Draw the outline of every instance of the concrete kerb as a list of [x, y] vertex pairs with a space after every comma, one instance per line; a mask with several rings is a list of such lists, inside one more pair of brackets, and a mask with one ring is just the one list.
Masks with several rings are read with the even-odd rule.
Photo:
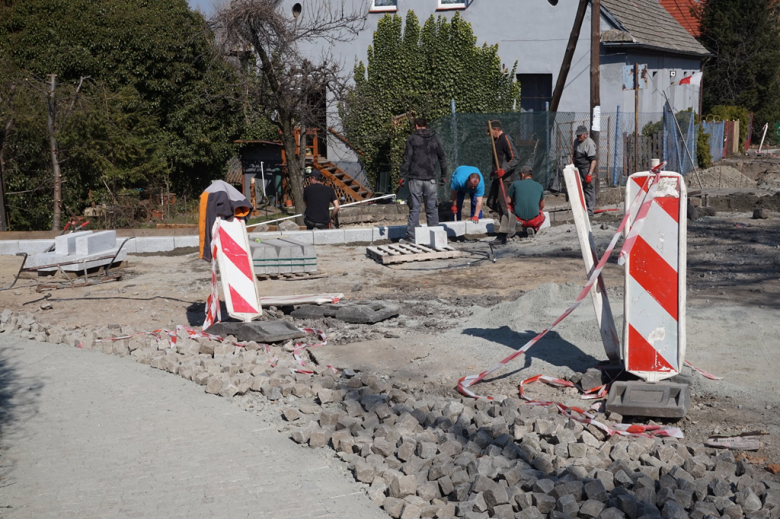
[[[306, 231], [272, 232], [249, 233], [250, 240], [258, 239], [263, 240], [278, 238], [290, 238], [305, 244], [324, 245], [335, 245], [357, 243], [366, 243], [404, 238], [406, 231], [406, 225]], [[129, 242], [122, 250], [130, 254], [137, 253], [169, 252], [178, 248], [197, 247], [200, 240], [197, 235], [181, 236], [139, 236]], [[492, 219], [484, 219], [476, 223], [468, 221], [439, 223], [446, 231], [449, 238], [467, 235], [482, 235], [494, 232], [494, 223]], [[0, 240], [0, 255], [11, 255], [21, 252], [32, 254], [43, 253], [56, 242], [52, 239], [40, 240]], [[117, 245], [124, 238], [117, 238]], [[68, 239], [79, 238], [74, 235]]]

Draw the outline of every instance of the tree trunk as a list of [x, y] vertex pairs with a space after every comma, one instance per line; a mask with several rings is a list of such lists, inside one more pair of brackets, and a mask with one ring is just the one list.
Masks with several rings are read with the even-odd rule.
[[8, 231], [10, 226], [7, 209], [7, 205], [5, 193], [5, 153], [8, 136], [13, 124], [13, 106], [14, 94], [16, 86], [12, 84], [9, 90], [9, 100], [8, 104], [10, 113], [9, 118], [3, 129], [2, 138], [0, 142], [0, 232]]
[[[304, 213], [306, 206], [303, 199], [303, 180], [301, 163], [298, 155], [296, 152], [296, 143], [293, 124], [289, 121], [282, 121], [282, 139], [284, 146], [286, 161], [287, 165], [288, 179], [295, 207], [296, 214], [300, 214]], [[303, 222], [301, 217], [298, 220], [299, 225]]]
[[7, 209], [5, 191], [5, 160], [4, 160], [7, 138], [12, 122], [9, 118], [2, 135], [2, 142], [0, 145], [0, 232], [9, 231], [9, 224], [7, 216]]
[[50, 81], [49, 95], [47, 100], [48, 116], [47, 127], [49, 136], [50, 150], [52, 162], [54, 178], [54, 201], [52, 230], [56, 231], [60, 229], [61, 223], [61, 200], [62, 196], [61, 189], [62, 185], [55, 130], [55, 121], [56, 115], [55, 98], [56, 74], [49, 75]]

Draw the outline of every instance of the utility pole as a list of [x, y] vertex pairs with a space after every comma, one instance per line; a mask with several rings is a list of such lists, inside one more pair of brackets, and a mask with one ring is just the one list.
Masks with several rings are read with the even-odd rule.
[[635, 62], [634, 69], [635, 102], [635, 111], [634, 124], [635, 128], [634, 137], [634, 172], [639, 172], [638, 159], [639, 127], [638, 115], [639, 105], [639, 64]]
[[601, 110], [600, 105], [600, 0], [591, 0], [591, 44], [590, 83], [590, 116], [591, 130], [590, 134], [595, 144], [597, 152], [597, 165], [595, 171], [595, 191], [596, 199], [598, 200], [600, 180], [600, 166], [599, 162], [600, 156], [600, 114]]
[[52, 230], [56, 231], [60, 229], [61, 223], [61, 216], [62, 186], [60, 166], [58, 159], [58, 152], [55, 132], [56, 112], [55, 96], [56, 78], [56, 74], [49, 74], [49, 91], [47, 101], [47, 110], [48, 116], [47, 125], [54, 178], [54, 202]]
[[566, 81], [576, 47], [582, 25], [589, 0], [580, 0], [576, 14], [574, 23], [572, 28], [562, 64], [558, 75], [549, 110], [557, 113], [559, 104]]

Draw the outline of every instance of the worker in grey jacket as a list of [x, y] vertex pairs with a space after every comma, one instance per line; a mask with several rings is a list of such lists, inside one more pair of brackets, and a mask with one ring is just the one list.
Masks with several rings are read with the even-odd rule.
[[594, 210], [596, 201], [595, 188], [593, 176], [597, 163], [597, 151], [595, 143], [588, 135], [588, 131], [585, 125], [580, 125], [576, 130], [576, 138], [573, 144], [571, 160], [574, 165], [577, 169], [581, 179], [587, 210], [589, 216], [594, 216]]
[[409, 215], [405, 240], [414, 241], [414, 230], [419, 224], [419, 215], [421, 206], [424, 200], [427, 226], [435, 226], [439, 224], [437, 203], [436, 162], [438, 160], [441, 174], [438, 185], [443, 187], [446, 182], [446, 158], [441, 143], [435, 134], [427, 128], [427, 120], [423, 117], [418, 117], [415, 121], [415, 131], [407, 140], [401, 168], [401, 185], [407, 181], [410, 194], [408, 201], [409, 207]]

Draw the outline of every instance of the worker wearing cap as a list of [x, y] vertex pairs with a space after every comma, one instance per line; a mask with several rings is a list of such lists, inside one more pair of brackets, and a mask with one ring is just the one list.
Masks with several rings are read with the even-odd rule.
[[470, 166], [460, 166], [452, 173], [451, 186], [451, 191], [452, 211], [456, 221], [461, 220], [462, 207], [466, 196], [469, 196], [471, 203], [471, 220], [477, 222], [482, 216], [482, 206], [485, 188], [485, 184], [481, 173], [476, 167]]
[[597, 151], [595, 143], [588, 135], [588, 131], [585, 125], [579, 125], [576, 130], [576, 138], [574, 142], [571, 159], [573, 164], [578, 170], [582, 184], [588, 215], [593, 217], [596, 200], [595, 191], [595, 187], [593, 183], [593, 176], [597, 162]]
[[516, 218], [517, 225], [521, 225], [529, 237], [534, 236], [546, 219], [543, 210], [545, 205], [544, 196], [544, 190], [541, 184], [533, 180], [532, 168], [527, 165], [520, 169], [521, 180], [515, 181], [511, 186], [507, 195], [513, 207], [513, 212]]
[[306, 205], [306, 209], [304, 213], [304, 223], [309, 230], [318, 229], [326, 229], [330, 228], [331, 220], [331, 216], [329, 209], [331, 202], [334, 206], [332, 217], [335, 217], [339, 209], [339, 203], [333, 188], [322, 183], [323, 179], [322, 173], [318, 170], [313, 170], [307, 175], [311, 182], [309, 186], [305, 187], [303, 191], [303, 198]]

